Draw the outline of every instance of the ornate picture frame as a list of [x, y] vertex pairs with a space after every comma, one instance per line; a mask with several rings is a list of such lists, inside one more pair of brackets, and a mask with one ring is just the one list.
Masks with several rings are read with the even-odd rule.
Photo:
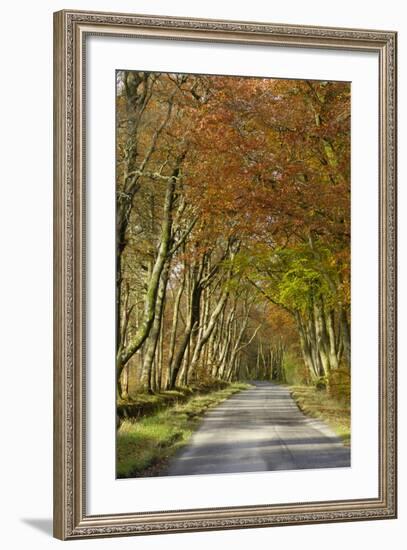
[[[54, 14], [54, 536], [62, 540], [82, 538], [261, 527], [269, 526], [396, 518], [397, 512], [396, 359], [396, 32], [387, 31], [333, 28], [122, 14], [87, 12], [64, 10]], [[378, 235], [378, 347], [378, 491], [375, 497], [306, 502], [266, 503], [221, 507], [216, 505], [185, 509], [112, 512], [107, 514], [89, 514], [87, 504], [87, 404], [86, 347], [88, 326], [86, 320], [86, 243], [86, 110], [86, 40], [92, 36], [107, 36], [121, 38], [144, 38], [185, 42], [206, 42], [215, 44], [235, 44], [244, 47], [258, 46], [355, 52], [368, 52], [377, 55], [379, 111], [378, 156], [379, 160]]]

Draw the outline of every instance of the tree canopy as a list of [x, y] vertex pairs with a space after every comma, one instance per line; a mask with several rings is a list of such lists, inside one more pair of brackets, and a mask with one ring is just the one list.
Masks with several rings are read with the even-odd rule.
[[129, 376], [140, 390], [151, 391], [218, 379], [264, 378], [285, 381], [284, 354], [295, 355], [299, 374], [305, 381], [323, 380], [328, 387], [336, 371], [350, 367], [350, 84], [337, 82], [117, 71], [116, 291], [117, 307], [117, 348], [116, 367], [119, 398], [128, 397]]

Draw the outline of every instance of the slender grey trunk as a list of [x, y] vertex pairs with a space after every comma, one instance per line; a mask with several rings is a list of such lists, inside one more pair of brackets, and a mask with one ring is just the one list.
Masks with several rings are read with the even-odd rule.
[[147, 340], [147, 345], [145, 353], [140, 384], [142, 389], [150, 391], [153, 389], [152, 385], [152, 381], [154, 377], [152, 370], [161, 328], [162, 317], [163, 313], [168, 277], [170, 266], [170, 262], [168, 261], [165, 266], [161, 275], [157, 296], [156, 303], [154, 320], [152, 326], [149, 336]]
[[176, 179], [179, 175], [181, 163], [187, 153], [183, 153], [177, 160], [176, 167], [173, 172], [172, 177], [168, 180], [163, 212], [163, 219], [161, 233], [161, 239], [157, 255], [148, 284], [144, 305], [144, 311], [142, 320], [135, 334], [127, 346], [125, 350], [119, 350], [116, 361], [117, 379], [119, 380], [123, 368], [129, 360], [141, 347], [147, 338], [149, 334], [154, 321], [157, 296], [159, 286], [162, 272], [169, 255], [171, 243], [172, 221], [172, 209], [175, 192]]
[[172, 377], [172, 369], [175, 347], [178, 326], [179, 314], [181, 298], [184, 291], [185, 285], [185, 270], [184, 270], [181, 282], [177, 292], [174, 304], [172, 322], [171, 334], [170, 338], [168, 358], [167, 361], [168, 365], [166, 385], [167, 389], [170, 386]]

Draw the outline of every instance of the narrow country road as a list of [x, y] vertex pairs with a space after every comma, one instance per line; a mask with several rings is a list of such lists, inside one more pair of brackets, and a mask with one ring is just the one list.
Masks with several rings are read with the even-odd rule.
[[298, 409], [287, 388], [267, 382], [253, 382], [254, 387], [234, 395], [206, 414], [200, 427], [193, 435], [190, 441], [170, 462], [165, 475], [186, 475], [319, 468], [350, 467], [350, 449], [344, 446], [341, 441], [323, 422], [308, 418]]

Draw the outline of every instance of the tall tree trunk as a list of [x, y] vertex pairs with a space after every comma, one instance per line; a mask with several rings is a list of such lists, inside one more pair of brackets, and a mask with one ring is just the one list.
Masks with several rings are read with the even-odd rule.
[[202, 277], [206, 259], [204, 254], [199, 261], [195, 261], [189, 273], [188, 282], [188, 291], [189, 299], [186, 325], [184, 330], [184, 334], [174, 358], [171, 368], [171, 380], [170, 387], [173, 388], [176, 384], [183, 362], [185, 353], [190, 343], [191, 338], [198, 327], [200, 316], [200, 309], [202, 289]]
[[161, 231], [161, 241], [148, 285], [144, 305], [144, 309], [143, 318], [136, 333], [124, 350], [119, 349], [116, 361], [116, 366], [118, 381], [120, 378], [121, 372], [124, 366], [127, 362], [141, 347], [149, 335], [154, 320], [157, 295], [162, 272], [169, 255], [171, 243], [172, 221], [172, 208], [174, 199], [176, 180], [180, 172], [180, 166], [186, 152], [177, 159], [176, 167], [173, 172], [172, 177], [168, 180], [163, 212], [163, 219]]
[[206, 328], [202, 330], [201, 336], [196, 345], [194, 351], [189, 370], [193, 372], [196, 366], [200, 356], [203, 347], [206, 343], [210, 337], [215, 326], [217, 320], [219, 316], [225, 305], [228, 298], [228, 292], [223, 292], [221, 297], [217, 305], [213, 311], [210, 317], [208, 324]]
[[232, 307], [228, 314], [223, 335], [223, 341], [220, 354], [219, 361], [219, 365], [217, 369], [216, 376], [220, 380], [224, 379], [224, 373], [226, 372], [229, 353], [231, 345], [232, 331], [232, 325], [234, 321], [236, 312], [236, 303], [235, 301]]
[[154, 319], [150, 333], [147, 341], [147, 345], [142, 368], [142, 372], [140, 384], [142, 390], [147, 391], [152, 391], [152, 380], [154, 376], [152, 369], [161, 328], [162, 318], [169, 272], [170, 266], [170, 261], [168, 261], [163, 270], [161, 276], [157, 295]]
[[184, 291], [185, 285], [185, 267], [184, 269], [180, 285], [177, 292], [174, 304], [173, 311], [172, 324], [169, 347], [169, 351], [168, 355], [167, 364], [168, 365], [167, 370], [166, 388], [167, 390], [170, 386], [172, 378], [172, 367], [174, 355], [175, 347], [178, 325], [180, 306], [181, 299]]
[[317, 348], [321, 361], [323, 369], [324, 375], [328, 381], [329, 378], [330, 370], [330, 365], [328, 351], [328, 343], [323, 314], [319, 305], [314, 299], [314, 305], [313, 307], [315, 332], [316, 336]]
[[164, 367], [164, 330], [165, 308], [165, 302], [164, 300], [163, 311], [161, 318], [160, 334], [158, 338], [157, 353], [157, 385], [159, 391], [164, 389], [164, 374], [165, 376]]
[[307, 326], [310, 323], [303, 319], [299, 311], [295, 311], [294, 314], [296, 321], [298, 332], [300, 339], [300, 346], [304, 362], [310, 376], [311, 380], [316, 380], [320, 376], [320, 372], [319, 363], [315, 361], [315, 345], [313, 345], [312, 340], [310, 333], [311, 332]]
[[284, 346], [281, 340], [271, 346], [270, 349], [271, 376], [271, 379], [280, 382], [286, 382], [286, 380], [283, 361], [284, 361]]
[[344, 357], [348, 368], [350, 368], [351, 362], [351, 346], [350, 329], [348, 321], [347, 314], [344, 308], [341, 308], [340, 313], [341, 333], [341, 337], [343, 345], [344, 351]]
[[335, 315], [333, 309], [325, 313], [325, 323], [328, 335], [329, 343], [329, 354], [330, 368], [334, 370], [339, 367], [339, 350], [337, 346], [338, 339], [335, 336]]
[[130, 364], [128, 363], [122, 372], [120, 382], [121, 393], [121, 397], [123, 400], [127, 400], [129, 395], [129, 372]]
[[[168, 122], [172, 109], [172, 96], [169, 100], [168, 110], [163, 122], [158, 128], [154, 135], [151, 150], [138, 167], [138, 143], [137, 138], [138, 130], [142, 117], [147, 105], [151, 98], [155, 78], [153, 74], [129, 71], [123, 71], [123, 79], [124, 93], [126, 100], [126, 121], [129, 139], [127, 141], [122, 188], [116, 192], [116, 349], [119, 349], [121, 342], [120, 325], [122, 298], [122, 256], [127, 243], [126, 234], [134, 199], [140, 188], [139, 181], [142, 173], [155, 148], [158, 137]], [[135, 173], [137, 167], [139, 172]]]
[[190, 341], [192, 332], [197, 326], [199, 322], [199, 316], [200, 298], [202, 290], [201, 286], [197, 281], [193, 281], [192, 285], [190, 310], [188, 313], [188, 319], [184, 334], [174, 358], [174, 361], [171, 370], [171, 381], [170, 388], [174, 387], [181, 367], [185, 352]]

